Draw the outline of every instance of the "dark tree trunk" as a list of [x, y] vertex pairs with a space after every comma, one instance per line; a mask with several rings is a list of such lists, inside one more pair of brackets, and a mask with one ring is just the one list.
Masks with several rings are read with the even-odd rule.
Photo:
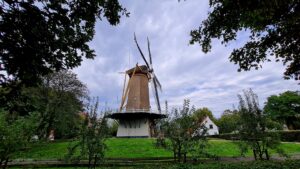
[[182, 156], [181, 151], [181, 146], [179, 146], [178, 148], [177, 159], [178, 157], [178, 162], [181, 162], [181, 157], [182, 159], [181, 154]]
[[257, 157], [256, 150], [253, 149], [253, 154], [256, 161], [257, 159]]
[[187, 161], [187, 155], [186, 157], [187, 153], [184, 153], [184, 163], [188, 162]]
[[268, 152], [268, 151], [269, 150], [265, 149], [266, 160], [269, 160], [270, 158]]
[[177, 159], [177, 153], [175, 149], [173, 151], [174, 161], [178, 160]]
[[93, 167], [95, 169], [97, 162], [97, 155], [95, 155]]
[[263, 160], [263, 155], [260, 151], [259, 153], [259, 156], [260, 160]]
[[[7, 166], [9, 160], [8, 156], [4, 161], [4, 164], [2, 164], [2, 169], [5, 169]], [[2, 163], [3, 163], [3, 162], [2, 161]]]
[[261, 151], [260, 146], [257, 151], [259, 156], [259, 160], [263, 160], [263, 154], [264, 154], [262, 150]]
[[89, 154], [88, 163], [88, 168], [91, 169], [91, 166], [92, 158]]
[[260, 161], [261, 160], [263, 160], [263, 155], [264, 153], [261, 146], [257, 140], [256, 145], [256, 152], [258, 153]]

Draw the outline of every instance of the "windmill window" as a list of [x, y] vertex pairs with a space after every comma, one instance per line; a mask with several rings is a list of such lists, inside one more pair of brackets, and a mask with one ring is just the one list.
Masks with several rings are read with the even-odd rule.
[[213, 129], [213, 125], [211, 123], [209, 126], [210, 129]]

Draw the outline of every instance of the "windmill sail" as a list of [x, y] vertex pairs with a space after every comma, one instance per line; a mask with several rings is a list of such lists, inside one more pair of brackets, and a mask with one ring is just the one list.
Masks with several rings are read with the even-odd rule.
[[161, 113], [161, 110], [159, 98], [158, 89], [161, 91], [162, 91], [162, 87], [161, 84], [154, 73], [154, 70], [152, 64], [152, 57], [150, 47], [150, 42], [148, 36], [147, 38], [147, 42], [148, 52], [150, 64], [150, 66], [146, 59], [137, 41], [136, 36], [134, 33], [134, 40], [136, 44], [140, 54], [144, 61], [148, 69], [148, 71], [150, 75], [149, 77], [151, 78], [153, 84], [154, 96], [157, 107], [159, 113]]
[[152, 64], [152, 60], [150, 46], [150, 42], [148, 36], [147, 38], [148, 49], [149, 57], [150, 65], [151, 67], [149, 68], [153, 69]]
[[154, 91], [154, 96], [155, 100], [158, 110], [159, 113], [161, 113], [161, 108], [159, 98], [157, 87], [157, 83], [154, 77], [153, 79], [152, 83], [153, 81]]
[[149, 70], [149, 65], [143, 53], [138, 44], [135, 33], [134, 35], [134, 39], [138, 49], [142, 57], [148, 68]]

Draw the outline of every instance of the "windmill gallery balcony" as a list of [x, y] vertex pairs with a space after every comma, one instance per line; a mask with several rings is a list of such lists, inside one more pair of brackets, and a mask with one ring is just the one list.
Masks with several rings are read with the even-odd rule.
[[162, 118], [166, 118], [167, 116], [167, 115], [163, 113], [159, 113], [150, 109], [129, 109], [131, 110], [126, 110], [116, 111], [108, 114], [105, 116], [111, 118], [116, 119], [131, 118], [135, 118], [147, 116], [150, 118], [155, 118], [153, 119]]

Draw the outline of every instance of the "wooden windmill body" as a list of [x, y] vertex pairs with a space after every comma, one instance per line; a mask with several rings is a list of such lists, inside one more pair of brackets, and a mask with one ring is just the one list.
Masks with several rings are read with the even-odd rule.
[[150, 110], [149, 93], [149, 89], [148, 85], [149, 81], [148, 73], [147, 69], [145, 65], [141, 66], [135, 65], [137, 66], [133, 68], [126, 71], [126, 74], [129, 76], [130, 80], [129, 88], [127, 102], [126, 107], [126, 111], [130, 111], [141, 110], [148, 111]]
[[[122, 97], [121, 105], [119, 111], [112, 114], [107, 117], [118, 120], [119, 124], [117, 133], [117, 137], [155, 137], [157, 132], [156, 119], [166, 118], [166, 115], [161, 113], [157, 89], [159, 87], [161, 87], [159, 82], [153, 72], [152, 65], [151, 55], [148, 56], [150, 57], [151, 69], [147, 62], [144, 58], [143, 54], [141, 53], [146, 65], [139, 66], [138, 64], [134, 67], [126, 71], [124, 86]], [[149, 95], [149, 84], [150, 80], [154, 86], [155, 91], [154, 94], [158, 109], [155, 111], [151, 109]], [[126, 87], [126, 76], [130, 77]], [[148, 48], [150, 54], [149, 42], [148, 40]], [[139, 47], [136, 41], [137, 46]]]

